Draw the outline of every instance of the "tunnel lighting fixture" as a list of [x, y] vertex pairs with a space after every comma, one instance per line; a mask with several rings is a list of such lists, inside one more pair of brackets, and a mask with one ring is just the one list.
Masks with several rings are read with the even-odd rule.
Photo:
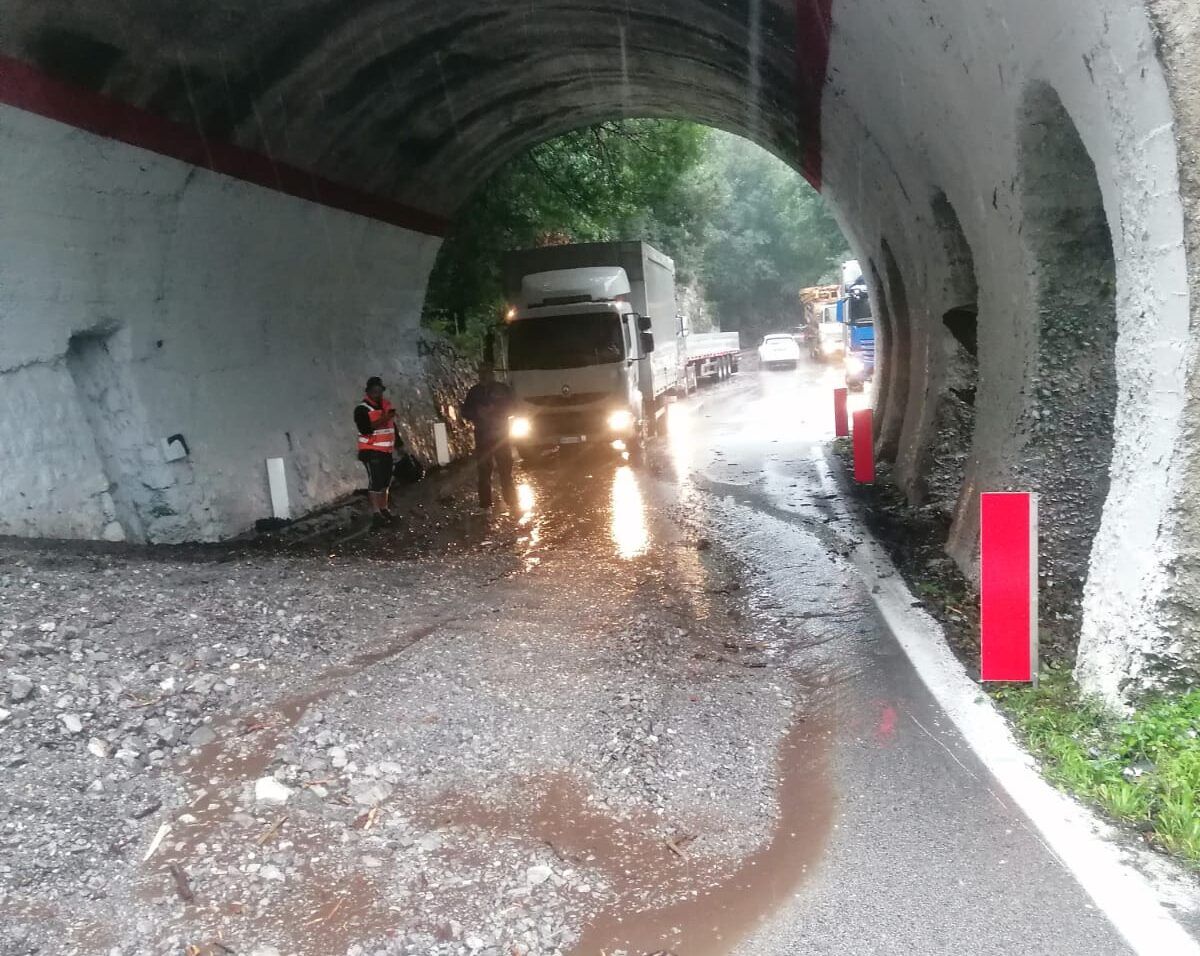
[[623, 440], [614, 440], [611, 444], [612, 448], [617, 451], [626, 451], [626, 445]]
[[631, 412], [626, 409], [619, 409], [610, 413], [607, 419], [607, 423], [611, 431], [624, 431], [630, 429], [633, 423], [633, 417]]
[[505, 322], [511, 322], [515, 320], [517, 313], [516, 307], [509, 307], [505, 313]]
[[532, 424], [529, 418], [523, 417], [517, 417], [510, 420], [509, 434], [511, 438], [520, 439], [529, 437], [532, 431]]

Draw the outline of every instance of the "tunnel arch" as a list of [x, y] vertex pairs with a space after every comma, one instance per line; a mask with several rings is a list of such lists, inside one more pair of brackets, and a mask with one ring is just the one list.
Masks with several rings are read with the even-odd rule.
[[945, 515], [952, 515], [961, 494], [974, 437], [975, 405], [978, 388], [978, 356], [979, 294], [973, 253], [964, 235], [958, 215], [945, 193], [938, 190], [930, 202], [932, 225], [943, 254], [942, 278], [930, 307], [935, 319], [940, 312], [940, 322], [930, 320], [925, 358], [927, 386], [922, 437], [913, 447], [903, 480], [907, 479], [912, 502], [919, 505], [929, 504]]
[[909, 396], [912, 353], [911, 315], [907, 285], [888, 240], [884, 238], [881, 242], [883, 273], [880, 278], [886, 299], [887, 309], [884, 325], [884, 349], [881, 358], [881, 367], [886, 368], [887, 384], [880, 401], [882, 415], [877, 446], [878, 457], [885, 461], [894, 461], [898, 456]]
[[[860, 261], [877, 263], [889, 284], [883, 236], [904, 279], [914, 361], [886, 393], [882, 439], [896, 444], [897, 473], [910, 488], [919, 479], [929, 438], [932, 356], [948, 312], [965, 304], [938, 301], [944, 255], [926, 197], [945, 192], [974, 254], [978, 285], [979, 375], [975, 438], [948, 547], [970, 573], [978, 537], [975, 494], [1017, 481], [1028, 430], [1021, 389], [1035, 370], [1035, 290], [1013, 280], [1027, 273], [1019, 147], [1023, 99], [1034, 82], [1054, 88], [1093, 162], [1114, 251], [1116, 329], [1111, 485], [1097, 522], [1083, 603], [1081, 676], [1114, 700], [1135, 663], [1167, 640], [1158, 609], [1175, 593], [1170, 561], [1187, 547], [1187, 517], [1174, 511], [1188, 471], [1176, 449], [1192, 372], [1180, 355], [1192, 307], [1185, 236], [1199, 242], [1181, 204], [1179, 150], [1188, 155], [1198, 134], [1189, 97], [1192, 55], [1183, 15], [1164, 2], [1012, 0], [1000, 18], [992, 5], [933, 0], [917, 8], [900, 0], [764, 0], [718, 4], [705, 0], [559, 1], [552, 5], [381, 0], [349, 6], [328, 0], [287, 0], [271, 7], [229, 4], [186, 11], [136, 0], [115, 19], [94, 4], [13, 0], [0, 41], [0, 173], [23, 188], [2, 198], [26, 228], [2, 235], [3, 320], [20, 331], [0, 379], [7, 407], [25, 408], [27, 393], [69, 419], [62, 383], [69, 337], [96, 325], [97, 308], [127, 317], [137, 388], [149, 405], [144, 446], [184, 430], [201, 450], [175, 488], [198, 502], [176, 527], [229, 532], [262, 511], [261, 460], [276, 453], [296, 456], [301, 503], [316, 504], [349, 481], [333, 408], [382, 333], [415, 341], [424, 283], [448, 216], [488, 171], [533, 142], [594, 121], [632, 115], [688, 118], [744, 135], [819, 181]], [[35, 482], [4, 487], [4, 529], [94, 536], [103, 517], [86, 476], [72, 517], [47, 518], [56, 490]], [[304, 399], [282, 436], [241, 427], [242, 408], [267, 398], [254, 378], [264, 368], [293, 379], [304, 368]], [[416, 376], [420, 363], [403, 348], [385, 362], [390, 376]], [[18, 449], [30, 444], [20, 425], [7, 422], [2, 437]], [[66, 298], [51, 302], [37, 276], [56, 275]], [[36, 263], [25, 237], [43, 228], [50, 237]], [[211, 346], [247, 336], [235, 362]], [[106, 277], [131, 273], [149, 279], [120, 288]]]
[[1057, 92], [1046, 83], [1032, 83], [1022, 104], [1019, 189], [1037, 333], [1027, 388], [1025, 451], [1017, 481], [1040, 490], [1042, 518], [1060, 531], [1042, 543], [1044, 630], [1053, 640], [1073, 643], [1091, 550], [1109, 485], [1117, 386], [1115, 351], [1117, 334], [1116, 271], [1112, 240], [1094, 164]]
[[870, 278], [869, 288], [871, 289], [877, 352], [877, 364], [874, 386], [874, 425], [877, 453], [881, 459], [887, 460], [886, 456], [878, 451], [880, 439], [888, 409], [893, 400], [892, 363], [890, 350], [894, 339], [894, 321], [891, 310], [888, 290], [874, 260], [868, 259], [867, 264], [867, 274]]

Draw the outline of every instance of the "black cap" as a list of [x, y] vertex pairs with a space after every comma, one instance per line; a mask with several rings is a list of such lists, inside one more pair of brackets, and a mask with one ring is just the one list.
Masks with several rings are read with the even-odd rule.
[[372, 376], [367, 380], [365, 388], [369, 390], [374, 387], [386, 388], [383, 383], [382, 379], [378, 376]]

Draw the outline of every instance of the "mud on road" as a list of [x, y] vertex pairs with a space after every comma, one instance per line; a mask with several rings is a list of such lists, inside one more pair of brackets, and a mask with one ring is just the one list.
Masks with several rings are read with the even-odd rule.
[[833, 816], [827, 741], [814, 686], [797, 681], [793, 660], [806, 635], [758, 606], [748, 568], [657, 504], [656, 477], [610, 462], [582, 461], [525, 473], [518, 512], [489, 519], [472, 514], [462, 483], [429, 492], [396, 533], [350, 538], [335, 526], [297, 545], [165, 552], [0, 544], [0, 952], [18, 954], [486, 953], [725, 953], [792, 891], [819, 857]]

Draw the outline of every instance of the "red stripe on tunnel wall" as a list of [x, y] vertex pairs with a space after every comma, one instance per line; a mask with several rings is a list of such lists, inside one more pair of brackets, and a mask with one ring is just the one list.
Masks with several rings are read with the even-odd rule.
[[797, 122], [801, 145], [801, 170], [812, 186], [819, 190], [822, 184], [822, 153], [821, 120], [823, 93], [831, 50], [830, 38], [832, 26], [832, 0], [795, 0], [796, 18], [796, 74]]
[[205, 139], [196, 129], [165, 119], [115, 99], [56, 80], [24, 62], [0, 55], [0, 102], [103, 137], [138, 147], [284, 194], [429, 235], [444, 236], [450, 227], [446, 218], [340, 184], [256, 152], [229, 144]]

